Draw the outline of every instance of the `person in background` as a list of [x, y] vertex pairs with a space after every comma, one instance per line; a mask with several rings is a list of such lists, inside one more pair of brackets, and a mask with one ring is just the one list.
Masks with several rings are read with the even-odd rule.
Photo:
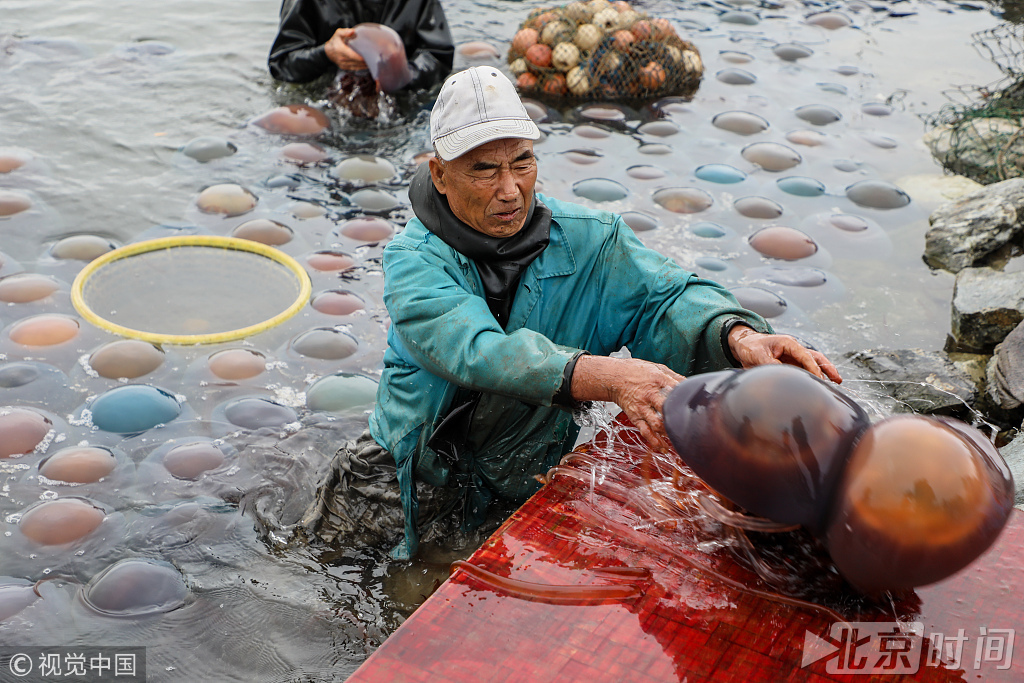
[[[398, 33], [404, 45], [412, 78], [404, 91], [427, 90], [450, 73], [454, 57], [454, 47], [446, 17], [439, 0], [284, 0], [281, 8], [279, 32], [271, 48], [268, 61], [269, 71], [275, 79], [292, 83], [308, 83], [326, 75], [336, 75], [332, 99], [346, 99], [358, 105], [360, 96], [376, 95], [373, 83], [366, 72], [366, 63], [347, 43], [354, 33], [353, 27], [361, 23], [376, 23], [388, 26]], [[369, 112], [356, 111], [362, 116]]]
[[[508, 78], [493, 67], [474, 67], [448, 77], [431, 112], [430, 133], [436, 156], [420, 166], [410, 185], [409, 198], [416, 216], [384, 249], [384, 301], [391, 319], [382, 375], [368, 431], [339, 450], [316, 503], [305, 518], [306, 528], [324, 539], [378, 536], [400, 541], [391, 557], [409, 560], [422, 539], [453, 537], [453, 519], [463, 530], [478, 527], [522, 502], [540, 487], [535, 477], [543, 474], [574, 446], [580, 426], [573, 416], [589, 402], [615, 402], [654, 450], [670, 449], [660, 411], [666, 395], [686, 375], [727, 368], [786, 362], [838, 383], [842, 378], [824, 355], [774, 331], [762, 317], [742, 307], [726, 288], [682, 269], [673, 260], [645, 247], [619, 215], [535, 194], [538, 167], [532, 144], [541, 136]], [[625, 346], [632, 357], [612, 356]]]

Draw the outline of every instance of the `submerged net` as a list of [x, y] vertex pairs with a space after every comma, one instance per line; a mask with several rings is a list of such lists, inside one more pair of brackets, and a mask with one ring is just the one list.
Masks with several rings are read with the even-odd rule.
[[590, 0], [555, 7], [535, 9], [521, 25], [513, 40], [508, 55], [508, 64], [522, 93], [560, 99], [643, 99], [673, 95], [690, 96], [697, 90], [703, 73], [703, 66], [699, 52], [693, 44], [679, 37], [669, 21], [636, 11], [625, 1]]
[[236, 339], [273, 327], [297, 312], [309, 298], [309, 281], [303, 269], [287, 255], [255, 242], [231, 238], [195, 237], [191, 238], [167, 238], [140, 243], [111, 252], [90, 265], [75, 282], [73, 297], [80, 312], [96, 325], [125, 336], [157, 342], [182, 343], [210, 343]]
[[1003, 24], [995, 28], [974, 34], [974, 46], [1000, 68], [1005, 77], [987, 86], [962, 87], [949, 94], [954, 101], [946, 105], [937, 113], [924, 119], [934, 129], [924, 138], [936, 159], [950, 172], [968, 177], [984, 185], [1024, 175], [1024, 38], [1024, 27], [1018, 24]]

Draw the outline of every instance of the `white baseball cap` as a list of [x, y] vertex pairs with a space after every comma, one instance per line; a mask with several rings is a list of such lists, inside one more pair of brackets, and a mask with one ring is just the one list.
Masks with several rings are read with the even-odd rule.
[[450, 161], [478, 146], [497, 139], [506, 138], [539, 139], [540, 131], [528, 114], [512, 82], [498, 70], [490, 66], [477, 66], [457, 73], [449, 77], [441, 89], [431, 113], [430, 122], [431, 141], [441, 159]]

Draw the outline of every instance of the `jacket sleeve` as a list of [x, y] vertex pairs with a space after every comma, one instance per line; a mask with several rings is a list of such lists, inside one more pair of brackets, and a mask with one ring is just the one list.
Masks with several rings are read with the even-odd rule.
[[312, 81], [332, 70], [334, 65], [327, 56], [324, 46], [337, 28], [354, 22], [355, 16], [344, 17], [344, 3], [329, 3], [322, 0], [284, 0], [281, 8], [279, 32], [272, 46], [268, 60], [269, 71], [275, 79], [295, 83], [303, 83]]
[[395, 350], [432, 374], [463, 387], [506, 396], [529, 403], [548, 406], [561, 384], [563, 369], [579, 350], [556, 344], [540, 333], [525, 328], [506, 334], [491, 314], [483, 297], [476, 295], [463, 285], [466, 276], [460, 276], [458, 268], [425, 251], [394, 247], [394, 242], [384, 253], [385, 287], [384, 301], [391, 315], [392, 328], [401, 343]]
[[404, 89], [409, 90], [426, 89], [446, 77], [452, 68], [454, 57], [454, 47], [448, 22], [439, 0], [426, 0], [412, 1], [396, 0], [386, 11], [380, 22], [393, 28], [399, 33], [405, 46], [407, 60], [413, 77]]
[[633, 357], [665, 364], [680, 374], [686, 375], [732, 367], [733, 359], [726, 346], [725, 334], [737, 320], [761, 332], [772, 332], [771, 327], [762, 317], [742, 307], [728, 290], [713, 281], [703, 279], [679, 266], [674, 260], [644, 246], [619, 217], [598, 258], [597, 281], [604, 283], [603, 305], [599, 314], [598, 329], [619, 335], [604, 342], [611, 348], [627, 347]]

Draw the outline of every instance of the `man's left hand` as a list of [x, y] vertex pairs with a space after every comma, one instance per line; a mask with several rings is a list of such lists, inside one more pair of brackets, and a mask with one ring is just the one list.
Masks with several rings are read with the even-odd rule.
[[348, 45], [347, 41], [355, 36], [355, 30], [351, 28], [338, 28], [324, 46], [328, 58], [342, 70], [356, 71], [367, 69], [366, 61]]
[[842, 379], [834, 365], [820, 352], [804, 347], [792, 336], [760, 333], [745, 325], [736, 325], [728, 334], [729, 347], [734, 358], [745, 368], [774, 363], [795, 365], [804, 369], [822, 379], [828, 379], [837, 384], [841, 383]]

